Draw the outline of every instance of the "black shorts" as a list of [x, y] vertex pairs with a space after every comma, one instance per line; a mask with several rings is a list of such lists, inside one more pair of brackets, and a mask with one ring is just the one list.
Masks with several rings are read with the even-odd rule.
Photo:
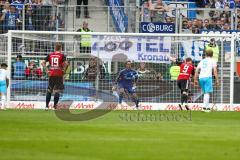
[[62, 76], [50, 76], [48, 82], [48, 88], [50, 91], [57, 90], [63, 90], [64, 89], [63, 78]]
[[189, 80], [183, 79], [179, 79], [181, 80], [177, 80], [177, 84], [179, 89], [182, 91], [187, 91], [189, 88]]

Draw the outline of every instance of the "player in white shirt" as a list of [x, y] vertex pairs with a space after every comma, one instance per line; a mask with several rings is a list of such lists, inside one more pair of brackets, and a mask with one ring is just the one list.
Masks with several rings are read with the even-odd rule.
[[[203, 97], [204, 105], [204, 111], [210, 111], [209, 105], [210, 93], [214, 92], [213, 91], [213, 80], [212, 71], [213, 71], [215, 78], [216, 85], [219, 85], [219, 82], [217, 70], [217, 66], [216, 61], [212, 58], [213, 54], [213, 52], [211, 49], [207, 49], [209, 50], [206, 50], [206, 58], [201, 60], [197, 67], [195, 72], [194, 81], [195, 85], [198, 85], [198, 76], [199, 78], [199, 84], [204, 94], [204, 99]], [[199, 72], [200, 70], [200, 74]]]
[[6, 63], [2, 63], [1, 65], [0, 72], [0, 88], [1, 104], [0, 109], [6, 109], [5, 103], [6, 99], [6, 93], [9, 82], [9, 78], [7, 72], [7, 70], [6, 70], [8, 66], [7, 65]]

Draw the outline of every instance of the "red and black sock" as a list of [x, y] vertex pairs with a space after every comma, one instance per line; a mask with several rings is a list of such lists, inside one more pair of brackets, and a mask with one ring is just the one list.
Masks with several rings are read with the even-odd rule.
[[55, 93], [54, 96], [54, 108], [56, 108], [58, 102], [60, 97], [60, 94], [59, 93]]
[[47, 91], [46, 98], [46, 108], [49, 108], [49, 104], [51, 99], [51, 92]]

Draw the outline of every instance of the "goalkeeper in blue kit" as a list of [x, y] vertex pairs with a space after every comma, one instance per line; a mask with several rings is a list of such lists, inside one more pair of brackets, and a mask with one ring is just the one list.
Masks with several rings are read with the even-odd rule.
[[127, 61], [126, 66], [126, 68], [120, 71], [118, 76], [117, 77], [117, 82], [119, 94], [119, 103], [121, 104], [122, 102], [124, 93], [126, 92], [131, 95], [131, 98], [136, 105], [136, 108], [140, 107], [139, 106], [139, 100], [136, 93], [136, 84], [138, 77], [138, 75], [136, 71], [132, 69], [131, 68], [131, 61]]

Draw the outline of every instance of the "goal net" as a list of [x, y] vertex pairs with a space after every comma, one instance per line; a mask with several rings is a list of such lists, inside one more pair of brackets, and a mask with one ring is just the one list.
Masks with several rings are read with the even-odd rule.
[[1, 35], [0, 33], [0, 63], [8, 63], [7, 60], [7, 36], [4, 34]]
[[[116, 90], [112, 90], [119, 72], [125, 68], [126, 61], [130, 60], [132, 64], [132, 69], [136, 70], [138, 74], [138, 78], [136, 92], [139, 98], [142, 109], [177, 109], [177, 104], [180, 103], [180, 92], [175, 81], [178, 74], [178, 66], [168, 58], [172, 57], [183, 61], [186, 57], [192, 57], [195, 67], [203, 57], [206, 46], [210, 44], [211, 39], [215, 40], [215, 47], [214, 51], [218, 56], [217, 60], [220, 85], [219, 87], [214, 87], [214, 91], [211, 97], [210, 103], [227, 104], [232, 103], [233, 95], [233, 78], [234, 66], [231, 62], [234, 49], [233, 41], [231, 35], [202, 35], [184, 34], [180, 35], [170, 34], [131, 34], [107, 33], [50, 32], [22, 31], [13, 31], [7, 36], [12, 40], [8, 44], [6, 35], [1, 38], [1, 62], [6, 61], [11, 65], [11, 82], [8, 99], [10, 103], [9, 107], [18, 108], [41, 108], [45, 106], [45, 97], [48, 84], [48, 75], [45, 68], [41, 67], [41, 63], [48, 54], [54, 51], [55, 42], [61, 42], [63, 46], [62, 53], [66, 55], [69, 66], [66, 71], [64, 77], [64, 84], [65, 88], [61, 96], [61, 100], [70, 99], [74, 101], [72, 108], [88, 109], [92, 109], [96, 107], [98, 103], [117, 101], [118, 94]], [[189, 101], [192, 105], [191, 107], [196, 110], [202, 107], [203, 98], [203, 94], [200, 88], [189, 84]], [[20, 61], [23, 62], [23, 70], [16, 67], [17, 59], [21, 55]], [[127, 102], [131, 101], [131, 96], [126, 92], [123, 102]], [[129, 110], [129, 105], [124, 108]], [[6, 57], [8, 52], [8, 59]]]

